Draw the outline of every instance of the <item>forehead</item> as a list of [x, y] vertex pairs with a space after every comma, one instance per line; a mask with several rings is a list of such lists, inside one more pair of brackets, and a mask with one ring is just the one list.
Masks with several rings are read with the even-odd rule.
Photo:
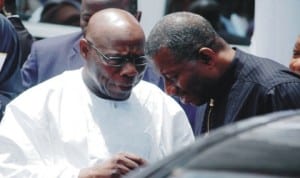
[[168, 48], [161, 48], [157, 53], [157, 54], [153, 56], [154, 64], [155, 62], [156, 66], [162, 74], [167, 74], [172, 72], [176, 72], [180, 70], [184, 65], [183, 66], [184, 61], [180, 61], [176, 60], [176, 58]]
[[83, 0], [82, 3], [82, 10], [84, 10], [94, 12], [107, 8], [118, 8], [126, 10], [129, 10], [130, 5], [130, 1], [128, 0]]
[[[145, 42], [145, 36], [143, 31], [141, 27], [138, 23], [134, 18], [135, 17], [131, 17], [131, 20], [122, 18], [119, 18], [113, 19], [113, 23], [110, 19], [108, 20], [102, 20], [102, 23], [93, 23], [89, 24], [95, 26], [88, 26], [91, 28], [88, 28], [86, 35], [88, 37], [98, 46], [101, 47], [114, 48], [117, 46], [128, 46], [136, 48], [144, 48]], [[96, 20], [98, 20], [93, 18], [92, 21]]]
[[128, 55], [129, 53], [137, 55], [143, 55], [144, 53], [144, 40], [140, 38], [141, 39], [131, 39], [127, 38], [129, 39], [116, 39], [112, 40], [96, 41], [96, 46], [105, 51], [105, 53], [109, 54]]

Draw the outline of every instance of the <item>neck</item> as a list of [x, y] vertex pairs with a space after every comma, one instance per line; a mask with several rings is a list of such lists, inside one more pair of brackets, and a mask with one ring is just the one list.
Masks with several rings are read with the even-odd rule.
[[222, 72], [223, 74], [226, 71], [234, 59], [236, 51], [229, 46], [226, 46], [226, 47], [218, 52], [218, 58], [223, 60], [220, 60], [220, 66], [219, 64], [220, 69]]

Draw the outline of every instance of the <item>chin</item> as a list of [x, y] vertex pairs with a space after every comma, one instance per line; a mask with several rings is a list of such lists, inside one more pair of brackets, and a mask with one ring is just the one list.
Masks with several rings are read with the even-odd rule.
[[208, 103], [206, 101], [202, 100], [193, 100], [195, 101], [191, 101], [190, 104], [194, 106], [198, 106]]
[[190, 102], [189, 104], [193, 106], [200, 106], [201, 104], [200, 103]]
[[181, 103], [188, 104], [195, 106], [198, 106], [203, 104], [205, 103], [201, 102], [203, 100], [198, 100], [197, 97], [191, 96], [190, 96], [184, 95], [186, 96], [182, 96], [178, 97], [180, 98]]
[[116, 100], [121, 100], [119, 101], [126, 100], [130, 97], [131, 92], [125, 92], [127, 93], [121, 92], [123, 93], [116, 93], [110, 96]]

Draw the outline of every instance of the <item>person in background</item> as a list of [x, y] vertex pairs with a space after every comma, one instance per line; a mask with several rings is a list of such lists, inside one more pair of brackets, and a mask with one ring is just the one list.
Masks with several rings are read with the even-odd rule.
[[63, 25], [80, 26], [80, 6], [81, 6], [80, 2], [73, 0], [63, 0], [59, 2], [53, 0], [51, 1], [47, 1], [42, 11], [41, 16], [40, 22], [49, 23], [51, 23]]
[[221, 126], [254, 116], [281, 110], [296, 109], [300, 108], [300, 76], [294, 74], [286, 67], [272, 60], [255, 56], [244, 52], [236, 48], [231, 48], [229, 44], [220, 37], [206, 19], [199, 15], [187, 12], [180, 12], [171, 14], [164, 17], [154, 26], [149, 35], [146, 44], [145, 51], [146, 55], [153, 59], [155, 65], [165, 80], [165, 86], [168, 94], [179, 96], [182, 102], [197, 105], [208, 104], [204, 116], [198, 120], [199, 122], [196, 134], [204, 133]]
[[21, 67], [21, 47], [19, 41], [18, 36], [12, 24], [8, 21], [6, 17], [0, 14], [0, 35], [1, 39], [0, 48], [0, 121], [4, 113], [6, 105], [23, 90], [22, 85], [18, 85], [21, 81], [20, 69]]
[[32, 43], [33, 43], [35, 39], [34, 38], [25, 27], [22, 22], [17, 12], [16, 1], [17, 0], [0, 0], [0, 9], [2, 9], [2, 14], [4, 14], [14, 27], [18, 35], [21, 47], [21, 65], [24, 63], [28, 56], [30, 52]]
[[84, 36], [80, 41], [80, 52], [85, 62], [84, 66], [79, 69], [65, 72], [27, 90], [20, 95], [7, 106], [7, 111], [0, 125], [0, 174], [4, 177], [78, 177], [82, 178], [95, 177], [119, 177], [146, 164], [150, 164], [193, 142], [194, 138], [192, 131], [185, 114], [177, 102], [154, 85], [141, 80], [149, 60], [144, 55], [145, 36], [142, 28], [136, 18], [126, 11], [119, 9], [108, 8], [94, 14], [89, 21]]
[[289, 68], [296, 73], [300, 74], [300, 34], [297, 38], [297, 39], [294, 46], [293, 53], [291, 61], [289, 65]]

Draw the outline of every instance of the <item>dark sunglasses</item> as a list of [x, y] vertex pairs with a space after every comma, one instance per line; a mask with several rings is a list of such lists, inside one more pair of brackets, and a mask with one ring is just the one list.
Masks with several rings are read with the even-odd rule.
[[124, 66], [127, 62], [130, 62], [136, 66], [145, 66], [148, 64], [148, 60], [146, 56], [129, 57], [121, 56], [110, 56], [112, 57], [107, 56], [100, 51], [92, 42], [86, 39], [87, 43], [88, 41], [89, 46], [93, 48], [96, 52], [96, 53], [100, 59], [102, 59], [101, 61], [110, 66], [116, 67], [120, 67]]

